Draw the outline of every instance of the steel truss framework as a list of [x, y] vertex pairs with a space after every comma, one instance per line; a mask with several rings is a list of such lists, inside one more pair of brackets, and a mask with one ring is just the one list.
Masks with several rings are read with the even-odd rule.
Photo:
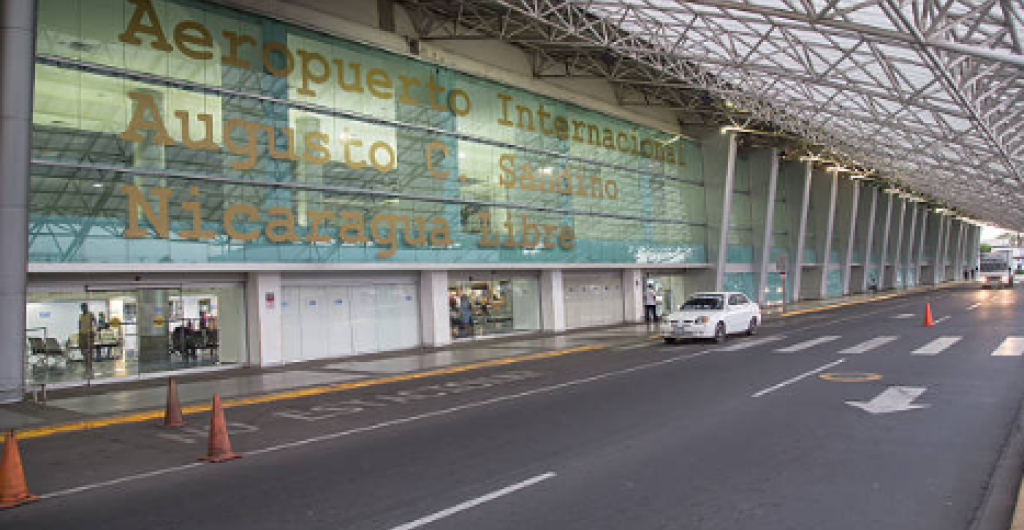
[[529, 53], [537, 77], [600, 77], [614, 85], [620, 106], [657, 106], [676, 112], [682, 125], [729, 126], [774, 137], [781, 147], [824, 158], [852, 170], [870, 173], [929, 201], [947, 206], [968, 217], [1024, 231], [1024, 3], [1020, 0], [646, 0], [592, 1], [554, 0], [401, 0], [422, 39], [502, 39]]

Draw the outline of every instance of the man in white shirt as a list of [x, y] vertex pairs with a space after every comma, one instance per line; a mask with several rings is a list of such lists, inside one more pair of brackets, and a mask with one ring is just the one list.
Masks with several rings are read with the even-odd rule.
[[649, 283], [645, 293], [645, 322], [652, 323], [657, 320], [656, 308], [657, 302], [656, 293], [654, 289], [653, 283]]

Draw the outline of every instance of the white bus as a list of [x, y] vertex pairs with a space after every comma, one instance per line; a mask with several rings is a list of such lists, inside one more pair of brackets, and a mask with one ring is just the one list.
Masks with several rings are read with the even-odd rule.
[[1014, 282], [1013, 267], [1008, 253], [990, 253], [982, 256], [980, 266], [980, 279], [982, 288], [1007, 286], [1013, 287]]

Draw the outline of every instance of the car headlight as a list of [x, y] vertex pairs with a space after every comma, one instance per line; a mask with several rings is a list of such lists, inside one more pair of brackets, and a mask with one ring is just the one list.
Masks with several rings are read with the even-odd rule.
[[709, 317], [705, 316], [699, 316], [701, 317], [697, 317], [694, 321], [695, 324], [707, 324], [709, 321]]

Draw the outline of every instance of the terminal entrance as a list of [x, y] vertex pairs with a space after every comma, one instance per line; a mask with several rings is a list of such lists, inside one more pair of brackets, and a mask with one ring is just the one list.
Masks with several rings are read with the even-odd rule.
[[130, 378], [150, 374], [241, 362], [243, 349], [241, 339], [244, 327], [244, 311], [241, 287], [195, 288], [181, 285], [142, 289], [30, 292], [28, 296], [26, 330], [26, 380], [36, 384], [74, 383], [98, 379]]

